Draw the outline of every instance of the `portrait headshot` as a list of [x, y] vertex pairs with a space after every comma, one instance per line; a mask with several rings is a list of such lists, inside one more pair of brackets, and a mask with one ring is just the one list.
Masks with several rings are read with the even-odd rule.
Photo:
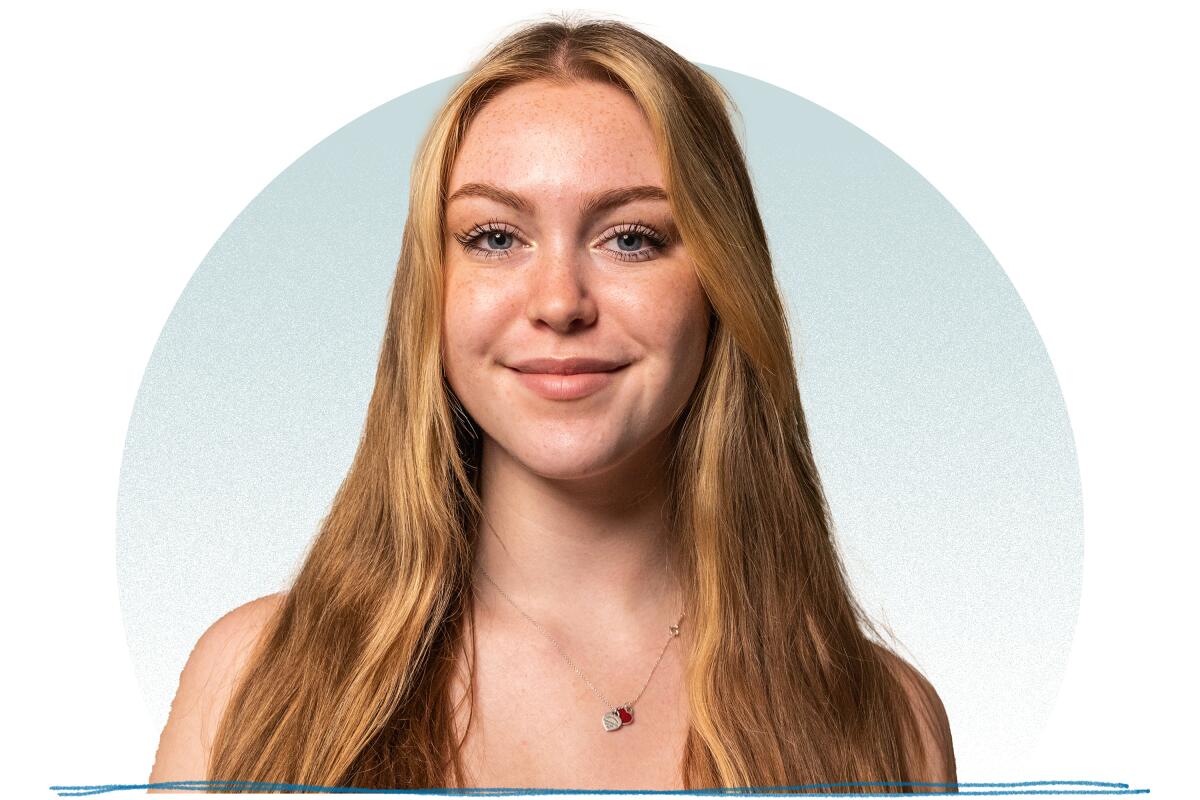
[[[903, 205], [924, 185], [887, 183], [863, 155], [844, 159], [846, 179], [802, 179], [814, 200], [766, 207], [763, 188], [772, 180], [763, 131], [748, 129], [728, 84], [636, 26], [613, 18], [569, 13], [515, 23], [463, 74], [429, 94], [402, 191], [365, 167], [360, 179], [404, 207], [395, 230], [366, 260], [389, 261], [386, 287], [352, 265], [375, 224], [368, 214], [325, 217], [302, 199], [322, 190], [296, 172], [281, 174], [273, 210], [294, 219], [271, 236], [327, 231], [333, 283], [304, 291], [323, 312], [288, 342], [265, 323], [292, 302], [278, 284], [233, 268], [262, 255], [227, 238], [187, 290], [202, 293], [223, 280], [256, 282], [253, 324], [212, 303], [204, 327], [265, 356], [254, 372], [255, 407], [268, 409], [300, 381], [338, 398], [351, 391], [334, 377], [349, 348], [370, 348], [374, 361], [362, 405], [312, 405], [286, 431], [148, 371], [143, 393], [174, 392], [170, 414], [144, 400], [132, 423], [123, 483], [122, 530], [148, 528], [154, 482], [198, 475], [185, 450], [253, 463], [268, 492], [222, 499], [239, 522], [209, 503], [221, 490], [197, 483], [187, 507], [218, 520], [209, 531], [126, 539], [118, 558], [132, 649], [145, 642], [143, 671], [172, 676], [169, 707], [148, 782], [208, 781], [220, 792], [284, 787], [665, 790], [787, 786], [890, 793], [955, 791], [962, 732], [988, 723], [948, 707], [946, 689], [909, 651], [903, 614], [925, 619], [923, 652], [958, 686], [1013, 655], [1015, 639], [1043, 654], [1005, 689], [1031, 698], [1018, 730], [1037, 728], [1066, 656], [1078, 593], [1078, 495], [1064, 411], [1034, 328], [984, 247], [929, 256], [922, 242], [975, 242], [965, 222], [949, 233], [920, 226], [938, 212]], [[166, 546], [182, 570], [204, 568], [208, 587], [277, 564], [293, 565], [277, 590], [211, 606], [201, 634], [176, 625], [161, 598], [189, 591], [162, 566]], [[296, 525], [287, 545], [252, 532], [314, 495], [316, 461], [338, 474], [310, 530]], [[200, 319], [181, 301], [155, 358], [194, 369]], [[224, 414], [240, 433], [205, 447], [165, 432], [172, 424]], [[897, 274], [803, 286], [792, 272], [890, 261]], [[396, 160], [399, 144], [358, 135], [350, 126], [340, 134], [355, 158]], [[247, 442], [309, 441], [314, 453], [293, 463], [267, 459]], [[913, 252], [871, 247], [875, 217], [904, 230]], [[151, 623], [188, 642], [186, 662], [152, 644]], [[1032, 354], [1002, 378], [971, 347], [1012, 365], [1010, 348]], [[1052, 455], [1013, 471], [1003, 456], [1041, 448]], [[912, 337], [870, 339], [902, 318], [915, 320]], [[788, 219], [804, 216], [814, 235], [793, 246]], [[880, 298], [933, 297], [928, 307], [872, 305]], [[863, 331], [863, 341], [820, 336], [824, 324]], [[807, 374], [856, 377], [808, 392]], [[833, 144], [806, 150], [815, 165], [840, 159]], [[355, 298], [358, 312], [322, 302], [323, 291]], [[780, 121], [774, 153], [801, 141]], [[935, 395], [964, 416], [946, 417], [920, 398]], [[863, 136], [856, 152], [899, 161]], [[1017, 563], [1005, 588], [981, 576]], [[997, 610], [1021, 592], [1028, 602], [1008, 617]], [[1015, 482], [1006, 489], [976, 478], [998, 472]], [[982, 322], [979, 307], [1020, 309]], [[1049, 505], [1064, 536], [1045, 535]], [[1027, 439], [989, 433], [1025, 424]], [[847, 205], [851, 192], [874, 204], [868, 212]], [[930, 288], [928, 269], [957, 280]], [[851, 245], [820, 248], [821, 231]], [[846, 225], [816, 211], [845, 209]], [[240, 392], [232, 372], [213, 382]], [[828, 141], [860, 134], [831, 126]], [[971, 283], [973, 264], [995, 284]], [[148, 454], [172, 459], [169, 477]], [[933, 440], [963, 449], [946, 458]]]
[[154, 793], [532, 795], [941, 795], [1193, 797], [1193, 626], [1195, 380], [1200, 121], [1191, 102], [1200, 54], [1182, 9], [1018, 5], [740, 3], [719, 13], [671, 2], [616, 0], [596, 9], [456, 3], [126, 5], [21, 5], [12, 17], [4, 179], [5, 466], [10, 795], [68, 798]]

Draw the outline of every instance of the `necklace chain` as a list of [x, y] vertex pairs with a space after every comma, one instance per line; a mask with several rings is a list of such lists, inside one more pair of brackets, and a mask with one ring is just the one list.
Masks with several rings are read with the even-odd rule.
[[[618, 706], [612, 702], [584, 676], [581, 670], [570, 658], [555, 638], [540, 624], [519, 607], [499, 586], [480, 565], [479, 570], [510, 604], [545, 636], [593, 693], [608, 709], [616, 709]], [[679, 628], [686, 614], [681, 614], [676, 624], [670, 627], [670, 634], [648, 676], [641, 689], [633, 700], [622, 706], [626, 708], [632, 708], [640, 699], [672, 640], [679, 635]]]

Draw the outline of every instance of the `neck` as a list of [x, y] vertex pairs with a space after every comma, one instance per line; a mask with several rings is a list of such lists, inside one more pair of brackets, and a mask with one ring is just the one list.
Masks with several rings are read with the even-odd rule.
[[495, 587], [481, 574], [476, 581], [478, 595], [491, 614], [516, 615], [516, 610], [496, 591], [496, 585], [524, 612], [546, 627], [580, 630], [646, 632], [664, 630], [683, 613], [675, 565], [664, 515], [668, 497], [662, 456], [628, 460], [629, 464], [586, 478], [554, 479], [535, 474], [513, 459], [489, 437], [484, 440], [479, 488], [484, 516], [477, 537], [476, 562], [495, 583]]

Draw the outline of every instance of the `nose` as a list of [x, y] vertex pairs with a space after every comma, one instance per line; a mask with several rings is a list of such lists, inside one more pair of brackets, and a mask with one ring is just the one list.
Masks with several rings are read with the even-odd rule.
[[564, 243], [560, 246], [546, 247], [539, 252], [532, 263], [528, 276], [526, 314], [533, 324], [543, 323], [560, 333], [568, 333], [577, 328], [586, 328], [594, 323], [597, 313], [596, 302], [589, 288], [587, 255]]

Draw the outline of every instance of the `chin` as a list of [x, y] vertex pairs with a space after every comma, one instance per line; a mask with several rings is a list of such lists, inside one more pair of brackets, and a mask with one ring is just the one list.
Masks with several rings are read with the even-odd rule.
[[616, 466], [620, 459], [605, 455], [597, 454], [591, 457], [576, 450], [559, 455], [546, 453], [516, 459], [527, 469], [543, 478], [557, 480], [569, 480], [584, 479], [597, 476]]
[[543, 478], [555, 480], [568, 480], [589, 478], [603, 473], [621, 463], [628, 454], [592, 440], [587, 447], [570, 440], [555, 444], [547, 444], [544, 440], [539, 444], [534, 444], [537, 440], [532, 437], [521, 437], [522, 446], [508, 447], [497, 441], [496, 446], [504, 450], [508, 458], [524, 469]]

